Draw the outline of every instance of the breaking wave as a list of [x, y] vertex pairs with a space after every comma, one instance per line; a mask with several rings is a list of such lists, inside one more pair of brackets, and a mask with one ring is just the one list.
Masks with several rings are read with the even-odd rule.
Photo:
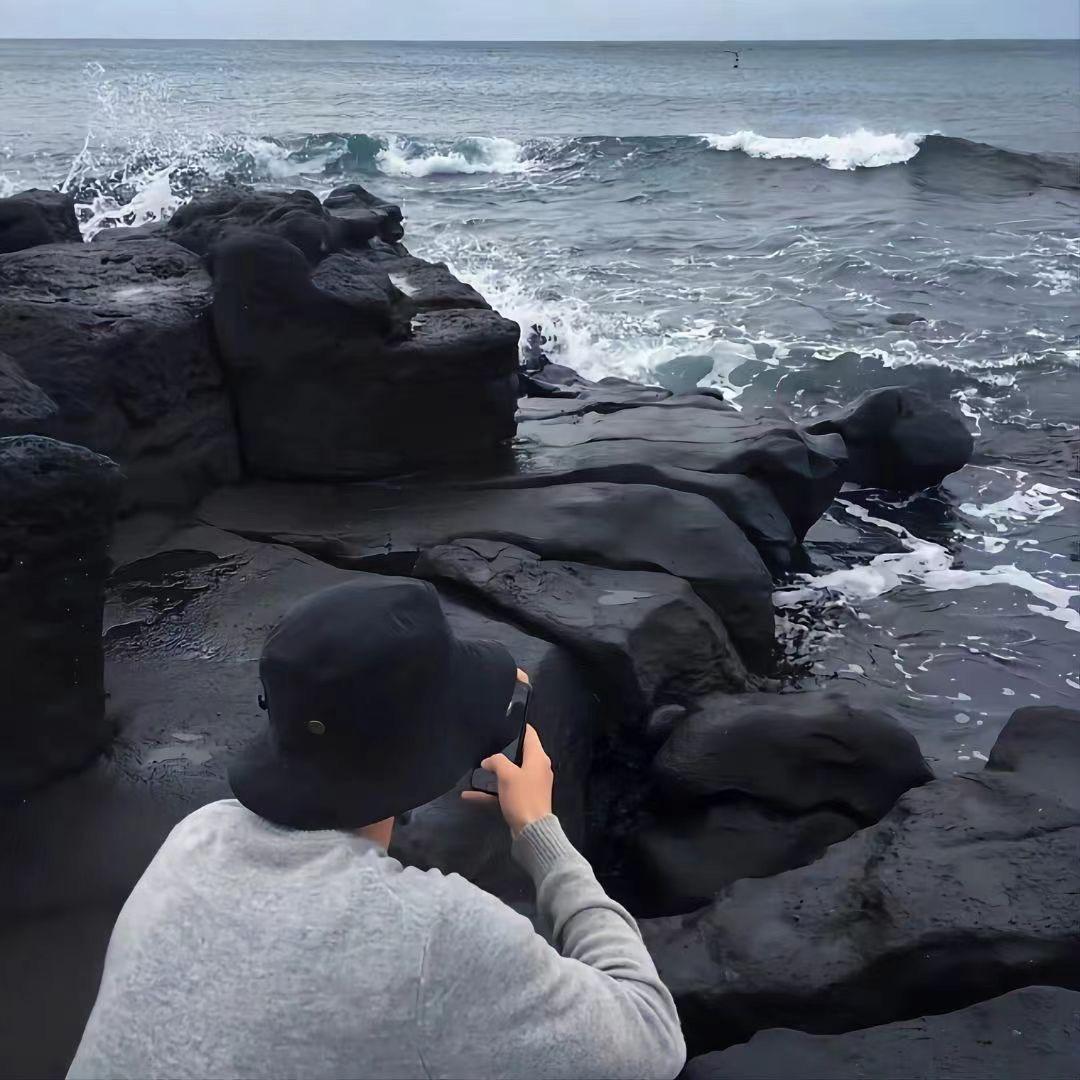
[[753, 131], [740, 131], [730, 135], [704, 134], [700, 137], [711, 149], [722, 152], [740, 151], [750, 157], [770, 159], [802, 159], [823, 163], [828, 169], [849, 170], [861, 167], [870, 168], [906, 163], [918, 153], [926, 134], [878, 134], [862, 128], [847, 135], [792, 138], [779, 138], [760, 135]]

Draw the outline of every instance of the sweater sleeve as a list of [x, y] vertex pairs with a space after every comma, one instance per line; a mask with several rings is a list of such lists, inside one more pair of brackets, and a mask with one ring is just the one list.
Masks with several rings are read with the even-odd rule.
[[673, 1000], [659, 978], [632, 916], [605, 894], [587, 861], [571, 846], [555, 816], [530, 824], [513, 843], [513, 855], [535, 882], [539, 912], [553, 925], [556, 950], [537, 934], [529, 921], [493, 897], [455, 876], [446, 878], [442, 906], [427, 944], [420, 990], [420, 1032], [424, 1062], [431, 1077], [577, 1078], [674, 1078], [685, 1062], [685, 1046]]

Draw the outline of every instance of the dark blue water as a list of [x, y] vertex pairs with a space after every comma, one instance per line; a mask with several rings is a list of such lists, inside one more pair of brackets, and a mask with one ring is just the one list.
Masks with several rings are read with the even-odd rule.
[[[522, 325], [542, 324], [560, 358], [590, 374], [652, 377], [665, 360], [689, 355], [707, 358], [708, 376], [740, 405], [814, 416], [872, 386], [906, 382], [958, 401], [978, 436], [975, 461], [936, 492], [899, 503], [867, 492], [848, 492], [810, 537], [817, 574], [777, 593], [790, 657], [809, 679], [837, 678], [872, 687], [897, 706], [942, 768], [986, 752], [1005, 717], [1018, 705], [1062, 703], [1078, 696], [1080, 533], [1076, 427], [1080, 412], [1080, 53], [1077, 42], [630, 44], [127, 42], [0, 42], [0, 191], [50, 183], [74, 192], [88, 231], [168, 214], [193, 192], [223, 181], [326, 190], [353, 179], [404, 203], [408, 243], [418, 255], [443, 259]], [[904, 328], [885, 321], [897, 311], [924, 317]]]

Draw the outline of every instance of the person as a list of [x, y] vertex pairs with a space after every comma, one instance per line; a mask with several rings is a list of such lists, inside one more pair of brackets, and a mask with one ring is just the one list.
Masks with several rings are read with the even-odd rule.
[[[520, 768], [499, 752], [515, 739], [508, 710], [516, 678], [526, 678], [501, 644], [456, 638], [429, 583], [362, 578], [318, 593], [293, 608], [268, 636], [259, 664], [267, 726], [228, 766], [234, 799], [210, 803], [175, 826], [121, 910], [109, 944], [99, 991], [68, 1077], [342, 1077], [673, 1078], [685, 1062], [685, 1048], [677, 1013], [629, 913], [609, 898], [552, 813], [552, 767], [534, 728], [527, 728]], [[498, 806], [512, 835], [511, 855], [535, 882], [537, 909], [551, 930], [551, 945], [527, 918], [458, 875], [404, 866], [386, 853], [396, 817], [450, 790], [480, 762], [497, 775]]]

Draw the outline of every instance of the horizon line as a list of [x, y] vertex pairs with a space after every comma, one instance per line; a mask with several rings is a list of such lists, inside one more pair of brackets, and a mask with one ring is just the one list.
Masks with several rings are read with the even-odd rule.
[[53, 36], [17, 35], [0, 36], [0, 41], [76, 42], [123, 41], [221, 42], [296, 43], [461, 44], [681, 44], [702, 45], [740, 43], [750, 44], [855, 43], [876, 42], [920, 43], [963, 42], [981, 43], [990, 42], [1080, 42], [1080, 36], [1053, 35], [1036, 37], [1015, 37], [999, 35], [988, 37], [884, 37], [842, 38], [838, 37], [804, 38], [500, 38], [397, 38], [363, 37], [327, 38], [307, 37], [219, 37], [129, 36], [109, 35], [93, 37], [77, 36]]

